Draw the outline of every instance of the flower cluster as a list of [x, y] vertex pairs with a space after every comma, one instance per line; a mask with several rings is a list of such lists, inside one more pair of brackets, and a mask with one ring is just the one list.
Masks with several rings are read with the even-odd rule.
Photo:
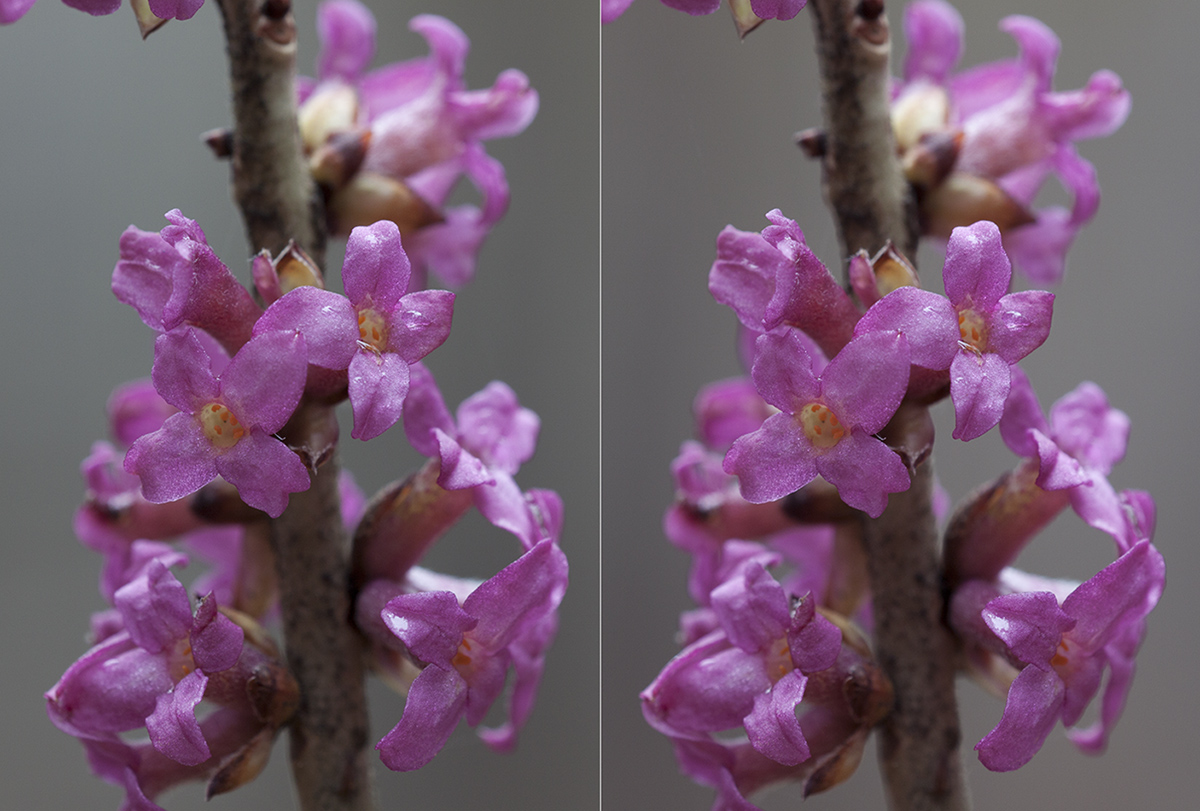
[[[432, 15], [415, 16], [409, 27], [427, 40], [431, 55], [366, 71], [375, 51], [375, 19], [358, 0], [326, 0], [318, 8], [318, 33], [321, 43], [316, 79], [303, 77], [297, 82], [300, 131], [315, 179], [324, 193], [331, 232], [345, 235], [353, 228], [386, 219], [398, 224], [417, 273], [414, 289], [422, 286], [430, 269], [449, 285], [462, 286], [473, 277], [476, 255], [486, 235], [508, 208], [509, 193], [503, 167], [485, 152], [481, 141], [522, 133], [537, 113], [538, 95], [522, 71], [503, 71], [490, 89], [475, 91], [464, 88], [463, 74], [470, 41], [451, 21]], [[467, 177], [484, 197], [482, 205], [445, 206], [459, 177]]]
[[[348, 474], [342, 473], [342, 519], [353, 536], [357, 621], [372, 643], [372, 667], [410, 697], [400, 724], [378, 744], [385, 764], [394, 769], [416, 769], [435, 756], [462, 716], [476, 726], [504, 691], [508, 669], [515, 671], [507, 723], [479, 732], [491, 748], [509, 750], [530, 713], [567, 584], [567, 560], [558, 546], [563, 506], [552, 490], [523, 491], [513, 477], [535, 451], [539, 420], [504, 383], [493, 382], [450, 414], [430, 370], [420, 361], [449, 334], [455, 294], [441, 290], [410, 290], [411, 267], [395, 222], [382, 221], [351, 231], [341, 274], [345, 295], [324, 289], [317, 268], [296, 248], [255, 258], [253, 277], [260, 305], [212, 252], [199, 225], [173, 210], [161, 233], [127, 229], [113, 276], [113, 292], [157, 332], [151, 379], [120, 386], [108, 403], [113, 441], [97, 443], [83, 466], [89, 497], [75, 518], [79, 540], [105, 556], [99, 589], [112, 607], [92, 617], [93, 646], [45, 696], [53, 723], [82, 741], [97, 775], [126, 789], [128, 808], [158, 809], [153, 797], [182, 781], [208, 779], [210, 795], [238, 787], [256, 777], [300, 696], [265, 627], [279, 614], [269, 518], [284, 514], [291, 494], [309, 488], [310, 474], [326, 462], [337, 431], [313, 434], [295, 418], [349, 400], [355, 439], [376, 439], [404, 417], [404, 434], [430, 460], [415, 475], [384, 488], [368, 505]], [[474, 505], [492, 523], [518, 537], [520, 556], [491, 579], [480, 583], [416, 567], [422, 555]], [[212, 564], [190, 587], [200, 600], [193, 611], [186, 588], [168, 569], [200, 557]], [[144, 728], [141, 743], [128, 735]]]

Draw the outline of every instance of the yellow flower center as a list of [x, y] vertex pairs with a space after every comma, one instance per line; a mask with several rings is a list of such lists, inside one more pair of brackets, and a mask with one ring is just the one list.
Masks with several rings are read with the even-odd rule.
[[797, 414], [801, 427], [815, 448], [826, 449], [833, 447], [842, 439], [846, 432], [845, 427], [828, 407], [819, 403], [811, 403], [805, 406]]
[[988, 335], [985, 321], [975, 310], [968, 308], [959, 312], [958, 319], [960, 334], [960, 342], [981, 353], [986, 348]]
[[375, 309], [365, 308], [358, 312], [358, 324], [360, 341], [377, 351], [386, 351], [388, 336], [387, 327], [384, 318]]
[[227, 407], [222, 404], [213, 402], [205, 406], [197, 413], [197, 417], [205, 436], [216, 448], [225, 449], [233, 447], [245, 435], [245, 429], [237, 418]]

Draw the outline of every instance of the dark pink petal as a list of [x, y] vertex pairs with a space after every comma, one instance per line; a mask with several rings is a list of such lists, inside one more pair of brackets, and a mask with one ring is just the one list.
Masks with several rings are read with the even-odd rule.
[[1009, 649], [1020, 660], [1045, 670], [1051, 669], [1051, 660], [1056, 654], [1063, 634], [1075, 626], [1075, 620], [1061, 610], [1056, 596], [1049, 592], [1033, 592], [1003, 595], [989, 601], [982, 613], [983, 621]]
[[143, 494], [147, 500], [156, 503], [175, 501], [196, 491], [216, 477], [215, 450], [191, 414], [179, 413], [167, 419], [160, 430], [139, 438], [127, 452], [124, 463], [125, 470], [138, 476], [141, 481]]
[[720, 0], [661, 0], [666, 5], [694, 16], [710, 14], [716, 11], [720, 5]]
[[445, 490], [459, 490], [492, 483], [496, 480], [485, 463], [465, 449], [453, 438], [438, 429], [432, 429], [438, 444], [438, 454], [440, 458], [440, 470], [437, 482]]
[[431, 56], [447, 79], [448, 90], [459, 90], [469, 48], [469, 40], [459, 27], [446, 18], [430, 14], [423, 14], [415, 17], [409, 23], [409, 29], [425, 38], [431, 49]]
[[367, 305], [385, 313], [393, 310], [407, 289], [412, 268], [402, 246], [399, 230], [394, 222], [383, 220], [370, 226], [354, 228], [349, 236], [342, 272], [343, 285], [347, 296], [358, 310]]
[[1002, 415], [1011, 380], [1010, 365], [998, 356], [990, 353], [979, 355], [963, 349], [955, 359], [950, 368], [951, 396], [955, 408], [956, 422], [953, 438], [968, 441], [983, 435], [998, 423]]
[[221, 397], [224, 403], [240, 419], [247, 429], [256, 428], [268, 434], [280, 430], [294, 412], [304, 389], [307, 367], [307, 355], [304, 337], [299, 333], [278, 331], [256, 336], [239, 350], [221, 376]]
[[147, 652], [157, 654], [186, 637], [192, 623], [192, 614], [186, 588], [169, 571], [161, 560], [154, 559], [149, 562], [143, 575], [121, 587], [114, 593], [114, 605], [120, 612], [132, 639]]
[[808, 679], [798, 671], [792, 671], [776, 682], [770, 690], [755, 697], [753, 710], [744, 718], [744, 725], [749, 739], [755, 750], [784, 765], [795, 765], [808, 759], [811, 755], [796, 714], [796, 708], [802, 700]]
[[528, 550], [544, 538], [551, 537], [537, 522], [527, 500], [512, 476], [502, 471], [492, 470], [493, 481], [476, 487], [473, 494], [476, 507], [492, 525], [511, 533], [520, 540], [524, 549]]
[[830, 450], [816, 459], [816, 470], [838, 489], [839, 496], [847, 505], [863, 511], [877, 519], [887, 506], [887, 493], [906, 491], [911, 483], [907, 469], [899, 456], [880, 441], [856, 427]]
[[450, 333], [455, 293], [443, 290], [426, 290], [407, 294], [401, 298], [395, 310], [385, 317], [389, 331], [388, 350], [396, 353], [410, 364], [420, 360], [443, 343]]
[[111, 288], [117, 299], [133, 307], [146, 325], [163, 332], [163, 311], [171, 297], [175, 267], [182, 262], [181, 256], [158, 233], [145, 231], [130, 225], [120, 237], [120, 258], [113, 271]]
[[376, 25], [374, 17], [366, 7], [356, 0], [328, 0], [317, 6], [317, 31], [320, 47], [318, 58], [318, 77], [322, 80], [334, 78], [352, 83], [363, 73], [374, 57]]
[[748, 653], [763, 652], [785, 635], [789, 621], [788, 599], [779, 583], [758, 562], [750, 562], [741, 577], [733, 577], [711, 591], [711, 605], [731, 642]]
[[1011, 265], [1002, 245], [1000, 231], [993, 222], [981, 221], [967, 227], [960, 227], [953, 230], [947, 244], [943, 278], [947, 295], [956, 308], [970, 307], [984, 314], [990, 311], [1008, 291], [1011, 278]]
[[945, 297], [913, 287], [900, 287], [872, 305], [855, 326], [854, 333], [856, 338], [868, 332], [892, 330], [903, 333], [908, 341], [911, 363], [931, 369], [948, 369], [958, 350], [959, 333], [956, 310]]
[[907, 339], [903, 333], [877, 332], [856, 337], [834, 357], [821, 375], [822, 398], [847, 427], [861, 428], [867, 434], [875, 433], [884, 427], [897, 410], [907, 387], [910, 369], [910, 358]]
[[753, 503], [764, 503], [776, 500], [797, 490], [814, 479], [817, 474], [814, 448], [789, 413], [781, 413], [768, 418], [758, 430], [737, 440], [724, 458], [723, 467], [726, 472], [738, 476], [742, 497]]
[[1002, 297], [993, 311], [986, 318], [988, 329], [988, 340], [987, 351], [994, 352], [1010, 364], [1019, 361], [1043, 343], [1049, 334], [1055, 294], [1044, 291], [1031, 290], [1009, 294]]
[[1005, 235], [1005, 247], [1014, 262], [1030, 280], [1037, 284], [1050, 285], [1061, 283], [1065, 268], [1065, 256], [1080, 226], [1072, 221], [1070, 213], [1058, 206], [1038, 211], [1035, 223], [1016, 228]]
[[468, 725], [476, 726], [483, 721], [489, 710], [503, 692], [507, 675], [509, 656], [506, 648], [495, 655], [472, 658], [467, 702], [464, 715]]
[[272, 304], [254, 326], [253, 336], [275, 331], [300, 332], [304, 337], [309, 363], [329, 369], [346, 369], [357, 350], [359, 335], [356, 311], [346, 297], [310, 286], [302, 286], [291, 291]]
[[479, 586], [463, 603], [463, 609], [480, 621], [470, 634], [482, 644], [485, 653], [494, 653], [503, 648], [527, 627], [535, 624], [558, 607], [567, 588], [568, 566], [566, 557], [552, 541], [544, 540]]
[[139, 437], [159, 429], [167, 417], [175, 413], [176, 408], [167, 403], [156, 391], [151, 380], [142, 379], [117, 387], [110, 396], [106, 404], [111, 434], [116, 441], [127, 446]]
[[1018, 15], [1013, 15], [1002, 20], [999, 27], [1016, 39], [1020, 52], [1020, 59], [1025, 69], [1035, 79], [1037, 91], [1046, 91], [1050, 89], [1060, 48], [1060, 43], [1056, 35], [1044, 24], [1034, 18]]
[[[0, 0], [0, 24], [10, 24], [21, 18], [32, 6], [36, 0]], [[110, 13], [120, 6], [120, 0], [108, 0], [104, 3], [104, 7], [112, 6], [109, 10], [102, 13]], [[629, 2], [625, 2], [617, 13], [622, 12]]]
[[1069, 739], [1084, 752], [1091, 754], [1100, 754], [1105, 750], [1109, 735], [1122, 714], [1135, 671], [1135, 656], [1145, 630], [1144, 622], [1125, 626], [1125, 631], [1115, 643], [1106, 646], [1104, 653], [1109, 669], [1109, 677], [1102, 697], [1099, 718], [1092, 726], [1086, 729], [1071, 729], [1067, 731]]
[[179, 763], [190, 766], [197, 765], [210, 758], [210, 750], [195, 716], [195, 707], [201, 702], [209, 678], [198, 669], [188, 674], [175, 686], [173, 691], [159, 695], [154, 712], [145, 719], [146, 727], [155, 749]]
[[388, 601], [381, 614], [384, 623], [390, 631], [406, 645], [413, 655], [435, 667], [449, 668], [462, 643], [464, 634], [476, 626], [478, 620], [462, 608], [454, 594], [448, 590], [400, 595]]
[[804, 8], [807, 0], [751, 0], [751, 7], [755, 15], [764, 19], [791, 20]]
[[553, 640], [558, 628], [557, 614], [549, 614], [509, 646], [514, 673], [514, 684], [509, 701], [508, 716], [505, 723], [495, 728], [481, 728], [478, 732], [480, 738], [494, 751], [509, 752], [515, 747], [518, 732], [530, 715], [544, 668], [544, 652]]
[[77, 737], [97, 737], [105, 733], [126, 731], [143, 727], [145, 718], [154, 710], [157, 695], [171, 690], [173, 683], [165, 657], [151, 655], [137, 646], [126, 633], [117, 633], [92, 648], [70, 666], [57, 683], [45, 695], [50, 720], [61, 730]]
[[785, 258], [758, 233], [742, 231], [727, 225], [719, 235], [717, 243], [717, 258], [710, 270], [708, 286], [710, 292], [717, 301], [732, 308], [743, 325], [757, 332], [766, 331], [763, 322], [767, 306], [774, 293], [777, 270], [786, 264]]
[[432, 432], [437, 429], [450, 436], [457, 436], [457, 428], [431, 373], [423, 364], [417, 363], [410, 367], [410, 387], [404, 401], [403, 412], [405, 433], [408, 440], [419, 453], [430, 458], [439, 454], [439, 443]]
[[462, 138], [473, 140], [484, 140], [515, 135], [525, 130], [536, 115], [539, 103], [538, 93], [531, 88], [528, 77], [521, 71], [514, 69], [507, 69], [498, 76], [492, 88], [486, 90], [460, 91], [453, 94], [450, 101]]
[[368, 440], [380, 435], [400, 419], [409, 385], [409, 366], [403, 359], [392, 353], [377, 353], [364, 350], [357, 352], [350, 364], [348, 390], [354, 419], [352, 438]]
[[161, 19], [176, 19], [183, 20], [190, 19], [203, 4], [204, 0], [148, 0], [151, 11]]
[[1050, 418], [1056, 440], [1063, 449], [1094, 469], [1106, 474], [1125, 456], [1130, 428], [1130, 420], [1124, 412], [1111, 408], [1102, 389], [1094, 383], [1084, 382], [1054, 404], [1051, 409]]
[[961, 57], [964, 26], [961, 16], [951, 5], [941, 0], [920, 0], [906, 6], [904, 13], [904, 31], [907, 44], [907, 53], [904, 65], [904, 77], [907, 82], [923, 78], [938, 85], [943, 85]]
[[710, 384], [701, 389], [693, 403], [693, 411], [699, 435], [707, 446], [716, 449], [727, 449], [738, 437], [756, 430], [771, 413], [771, 409], [758, 393], [750, 380], [743, 376]]
[[1005, 403], [1003, 415], [999, 423], [1001, 437], [1010, 450], [1022, 457], [1033, 457], [1039, 454], [1039, 443], [1028, 431], [1032, 428], [1046, 437], [1052, 433], [1048, 422], [1043, 415], [1035, 393], [1025, 373], [1017, 366], [1012, 366], [1010, 371], [1011, 377], [1011, 386]]
[[216, 673], [232, 667], [241, 655], [245, 632], [219, 611], [214, 597], [211, 592], [200, 598], [194, 622], [189, 634], [193, 658], [197, 667], [207, 673]]
[[503, 382], [494, 381], [482, 390], [464, 400], [457, 410], [457, 423], [461, 441], [490, 465], [510, 474], [515, 474], [521, 465], [532, 457], [535, 450], [540, 423], [536, 414], [529, 409], [521, 407], [513, 390]]
[[1157, 603], [1165, 584], [1165, 566], [1162, 556], [1149, 541], [1142, 541], [1080, 586], [1063, 603], [1063, 610], [1078, 621], [1070, 636], [1086, 652], [1096, 652], [1124, 631], [1124, 626], [1141, 621]]
[[1064, 725], [1068, 727], [1078, 723], [1100, 687], [1106, 663], [1102, 653], [1090, 655], [1077, 655], [1072, 657], [1069, 673], [1065, 675], [1060, 671], [1060, 678], [1063, 678], [1065, 689], [1061, 718]]
[[950, 78], [949, 87], [954, 109], [960, 122], [967, 120], [993, 106], [1006, 101], [1018, 93], [1026, 90], [1026, 73], [1018, 61], [1010, 59], [977, 66], [961, 72]]
[[794, 608], [787, 636], [791, 659], [797, 669], [805, 673], [814, 673], [834, 666], [842, 646], [842, 635], [840, 629], [816, 611], [817, 600], [811, 592], [805, 594]]
[[246, 504], [264, 511], [273, 518], [279, 517], [287, 506], [289, 493], [307, 490], [310, 484], [308, 471], [297, 455], [274, 437], [253, 429], [247, 433], [237, 444], [215, 459], [216, 471], [238, 490], [239, 495]]
[[1073, 141], [1109, 135], [1123, 124], [1130, 110], [1130, 94], [1123, 87], [1120, 77], [1108, 70], [1101, 70], [1092, 75], [1086, 87], [1077, 91], [1052, 93], [1041, 100], [1041, 113], [1049, 129], [1058, 141]]
[[722, 631], [716, 631], [697, 640], [675, 656], [641, 694], [643, 716], [649, 725], [663, 734], [675, 737], [707, 737], [708, 732], [734, 728], [742, 724], [743, 718], [753, 710], [755, 696], [770, 689], [772, 683], [765, 674], [761, 655], [749, 654], [731, 645]]
[[425, 765], [442, 749], [464, 713], [468, 694], [467, 684], [456, 671], [429, 666], [422, 671], [410, 688], [401, 720], [377, 745], [383, 763], [390, 769], [397, 771], [415, 770]]
[[976, 745], [980, 760], [991, 771], [1012, 771], [1026, 764], [1041, 747], [1061, 714], [1065, 686], [1056, 673], [1030, 666], [1023, 669], [1010, 687], [1005, 709], [1000, 723]]
[[804, 341], [797, 330], [787, 330], [783, 333], [762, 335], [756, 342], [756, 356], [752, 374], [755, 386], [766, 402], [785, 412], [792, 413], [811, 402], [817, 401], [821, 396], [821, 384], [814, 374], [811, 360]]
[[211, 370], [211, 360], [209, 354], [205, 351], [194, 330], [186, 328], [161, 335], [155, 340], [155, 360], [152, 372], [152, 379], [156, 389], [165, 402], [183, 412], [194, 413], [205, 405], [218, 399], [219, 385]]
[[1039, 459], [1039, 474], [1035, 483], [1044, 490], [1059, 490], [1089, 484], [1092, 478], [1079, 462], [1063, 451], [1059, 445], [1036, 429], [1028, 429], [1028, 436], [1036, 442], [1036, 454]]
[[631, 4], [633, 0], [601, 0], [601, 23], [607, 23], [612, 22], [620, 16]]

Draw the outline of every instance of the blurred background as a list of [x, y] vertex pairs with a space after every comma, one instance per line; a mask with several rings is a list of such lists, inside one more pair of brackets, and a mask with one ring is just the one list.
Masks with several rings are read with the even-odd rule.
[[[819, 171], [792, 143], [793, 132], [821, 124], [817, 68], [807, 10], [790, 22], [769, 21], [739, 43], [727, 11], [693, 19], [654, 0], [636, 0], [626, 15], [602, 29], [603, 469], [603, 783], [605, 808], [693, 811], [710, 808], [712, 793], [679, 774], [669, 742], [643, 723], [636, 697], [674, 653], [678, 613], [691, 606], [684, 585], [689, 561], [660, 532], [661, 516], [674, 497], [669, 463], [693, 431], [690, 404], [701, 385], [741, 372], [734, 352], [735, 316], [706, 292], [717, 235], [726, 224], [758, 232], [773, 207], [798, 221], [815, 253], [836, 270], [839, 260], [835, 231], [821, 198]], [[1133, 95], [1132, 113], [1124, 127], [1108, 139], [1080, 143], [1080, 153], [1096, 165], [1104, 196], [1097, 216], [1076, 240], [1058, 296], [1050, 339], [1024, 363], [1045, 408], [1084, 380], [1096, 381], [1134, 421], [1128, 455], [1110, 477], [1117, 488], [1149, 489], [1160, 507], [1156, 543], [1168, 562], [1168, 587], [1150, 621], [1129, 703], [1104, 758], [1080, 754], [1057, 728], [1033, 761], [1016, 773], [993, 775], [980, 766], [972, 748], [998, 721], [1004, 705], [964, 679], [958, 683], [968, 777], [976, 809], [1041, 808], [1193, 808], [1191, 738], [1200, 721], [1194, 685], [1200, 658], [1200, 598], [1188, 582], [1200, 569], [1194, 526], [1197, 384], [1193, 312], [1200, 303], [1194, 244], [1200, 197], [1200, 167], [1192, 147], [1200, 118], [1194, 95], [1200, 64], [1193, 42], [1200, 18], [1196, 6], [1160, 0], [1137, 3], [962, 0], [956, 4], [967, 22], [963, 67], [1015, 55], [1015, 43], [996, 26], [1008, 14], [1030, 14], [1047, 23], [1063, 40], [1055, 89], [1077, 89], [1099, 68], [1115, 70]], [[1111, 561], [1112, 542], [1068, 512], [1030, 546], [1018, 565], [1048, 575], [1085, 580]], [[946, 402], [937, 409], [936, 471], [955, 500], [1015, 464], [994, 432], [969, 444], [950, 440], [953, 415]], [[807, 800], [807, 809], [876, 809], [884, 806], [872, 743], [860, 771], [845, 786]], [[788, 786], [752, 798], [768, 811], [799, 807], [799, 787]], [[941, 253], [928, 247], [919, 256], [923, 285], [940, 292]], [[905, 51], [899, 2], [887, 4], [895, 42], [894, 74]]]
[[[41, 0], [25, 18], [0, 30], [0, 328], [3, 332], [3, 514], [6, 518], [0, 575], [3, 648], [0, 772], [4, 809], [118, 808], [124, 793], [90, 776], [80, 744], [49, 724], [41, 695], [84, 650], [89, 613], [104, 606], [97, 589], [100, 557], [74, 540], [70, 520], [84, 493], [77, 467], [94, 441], [106, 437], [105, 402], [114, 386], [150, 373], [154, 334], [108, 290], [120, 234], [130, 223], [154, 232], [165, 225], [164, 212], [177, 207], [203, 227], [214, 250], [244, 282], [249, 280], [246, 241], [228, 190], [228, 165], [213, 159], [199, 133], [231, 123], [227, 70], [219, 12], [211, 0], [190, 21], [170, 23], [142, 43], [129, 7], [96, 19], [53, 0]], [[551, 810], [593, 806], [599, 785], [598, 547], [598, 36], [595, 10], [590, 3], [527, 2], [512, 4], [433, 0], [424, 4], [370, 2], [379, 24], [375, 67], [427, 54], [425, 42], [406, 27], [416, 13], [439, 13], [456, 22], [473, 41], [465, 72], [468, 88], [487, 88], [505, 68], [521, 68], [541, 95], [541, 112], [523, 135], [486, 144], [507, 170], [513, 204], [479, 256], [477, 278], [458, 295], [452, 336], [428, 360], [451, 407], [495, 379], [506, 381], [543, 420], [538, 452], [517, 476], [522, 487], [553, 487], [567, 503], [562, 546], [571, 562], [571, 585], [561, 609], [561, 630], [549, 656], [537, 706], [513, 755], [494, 755], [464, 724], [432, 764], [416, 773], [391, 773], [376, 762], [375, 777], [382, 808], [506, 807]], [[488, 578], [520, 552], [514, 539], [480, 520], [469, 520], [434, 548], [426, 564], [462, 576]], [[265, 774], [256, 783], [205, 804], [201, 785], [183, 787], [159, 798], [167, 809], [292, 809], [285, 742], [280, 741]], [[351, 439], [345, 422], [341, 458], [369, 494], [420, 463], [398, 426], [370, 444]], [[399, 720], [404, 700], [371, 680], [372, 734], [377, 741]], [[315, 1], [296, 2], [302, 74], [316, 71]], [[333, 243], [328, 262], [335, 290], [344, 242]]]

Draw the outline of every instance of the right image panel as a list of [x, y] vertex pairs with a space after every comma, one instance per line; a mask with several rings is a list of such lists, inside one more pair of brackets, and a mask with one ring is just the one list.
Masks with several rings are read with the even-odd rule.
[[1200, 568], [1191, 528], [1198, 366], [1190, 327], [1200, 296], [1193, 259], [1200, 170], [1190, 145], [1200, 117], [1191, 99], [1200, 64], [1189, 42], [1200, 12], [1163, 0], [1138, 5], [960, 1], [601, 0], [602, 443], [603, 447], [602, 776], [605, 808], [631, 809], [947, 809], [1187, 807], [1187, 742], [1200, 717], [1193, 695], [1200, 601], [1185, 584]]

